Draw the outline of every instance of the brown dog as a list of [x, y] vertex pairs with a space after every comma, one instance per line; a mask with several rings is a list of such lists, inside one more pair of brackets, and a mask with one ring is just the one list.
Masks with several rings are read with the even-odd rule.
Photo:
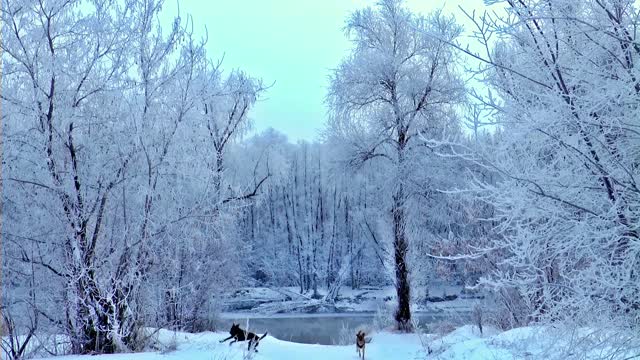
[[366, 343], [365, 338], [365, 333], [362, 331], [360, 329], [356, 335], [356, 345], [357, 351], [359, 358], [363, 359], [364, 360], [365, 356], [365, 347]]

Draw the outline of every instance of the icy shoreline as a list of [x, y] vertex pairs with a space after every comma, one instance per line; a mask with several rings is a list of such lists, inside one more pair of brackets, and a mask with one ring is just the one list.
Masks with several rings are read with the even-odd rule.
[[[304, 318], [343, 317], [347, 318], [352, 317], [359, 317], [368, 318], [376, 315], [376, 311], [346, 311], [342, 312], [304, 313], [276, 313], [272, 314], [264, 313], [234, 312], [223, 312], [218, 315], [222, 319], [233, 319], [237, 318], [260, 319], [277, 319]], [[417, 316], [425, 315], [432, 316], [445, 317], [449, 315], [443, 311], [430, 311], [424, 310], [422, 311], [416, 311], [412, 312], [412, 315]], [[468, 314], [469, 312], [461, 312], [458, 314]]]
[[[237, 314], [263, 314], [270, 316], [284, 314], [320, 314], [324, 313], [341, 314], [374, 313], [385, 307], [393, 307], [395, 303], [395, 288], [387, 286], [388, 287], [364, 287], [360, 289], [343, 289], [333, 303], [311, 298], [311, 294], [300, 294], [296, 288], [290, 287], [275, 288], [271, 287], [256, 287], [244, 288], [225, 294], [220, 298], [221, 312]], [[461, 313], [468, 313], [479, 300], [479, 296], [462, 293], [463, 286], [455, 285], [439, 284], [430, 288], [431, 297], [424, 296], [414, 302], [413, 313], [437, 314], [446, 312]], [[319, 290], [319, 296], [325, 296], [323, 290]]]

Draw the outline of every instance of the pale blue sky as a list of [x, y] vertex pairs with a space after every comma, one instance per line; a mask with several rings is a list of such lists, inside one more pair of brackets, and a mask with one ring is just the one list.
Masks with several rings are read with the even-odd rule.
[[[330, 72], [347, 53], [350, 45], [343, 32], [344, 21], [353, 10], [375, 4], [375, 1], [357, 0], [196, 0], [181, 0], [180, 5], [181, 15], [191, 14], [197, 31], [203, 34], [206, 28], [209, 40], [207, 47], [208, 55], [218, 58], [224, 53], [223, 69], [242, 68], [253, 76], [260, 77], [267, 83], [276, 82], [262, 101], [256, 105], [251, 114], [257, 131], [272, 127], [286, 134], [291, 141], [315, 139], [324, 125], [326, 117], [326, 109], [323, 103]], [[446, 1], [410, 0], [405, 3], [412, 10], [425, 14], [434, 9], [443, 8], [465, 22], [458, 8], [459, 3], [466, 9], [483, 8], [482, 0]], [[164, 7], [164, 15], [176, 14], [177, 6], [175, 0], [167, 0]]]

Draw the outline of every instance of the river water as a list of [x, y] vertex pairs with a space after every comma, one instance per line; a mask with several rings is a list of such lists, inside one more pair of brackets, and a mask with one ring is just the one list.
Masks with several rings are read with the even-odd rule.
[[[362, 327], [371, 328], [374, 321], [374, 313], [349, 313], [327, 314], [280, 314], [265, 316], [246, 314], [223, 314], [216, 328], [223, 331], [231, 327], [232, 322], [239, 323], [243, 329], [247, 329], [247, 320], [249, 330], [260, 335], [268, 331], [269, 335], [282, 340], [301, 343], [331, 345], [339, 343], [340, 338], [346, 334], [350, 337], [355, 336], [355, 329]], [[450, 313], [413, 313], [413, 317], [417, 322], [419, 327], [425, 330], [429, 330], [429, 325], [445, 320], [457, 325], [462, 324], [467, 316], [461, 315], [452, 317]]]

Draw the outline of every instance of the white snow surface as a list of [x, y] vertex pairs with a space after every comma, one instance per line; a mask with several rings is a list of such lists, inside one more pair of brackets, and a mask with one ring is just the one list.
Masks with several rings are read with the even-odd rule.
[[[480, 335], [477, 327], [466, 325], [444, 336], [379, 332], [371, 334], [372, 340], [366, 347], [366, 360], [398, 360], [425, 359], [476, 360], [539, 359], [599, 359], [606, 355], [610, 359], [625, 359], [640, 355], [640, 347], [617, 349], [602, 339], [601, 333], [598, 338], [590, 337], [591, 341], [585, 341], [584, 336], [577, 341], [576, 334], [587, 335], [587, 329], [569, 332], [547, 327], [527, 327], [500, 332], [492, 328], [485, 329], [484, 334]], [[224, 360], [254, 359], [259, 360], [319, 360], [358, 359], [355, 345], [339, 346], [302, 344], [284, 341], [268, 336], [260, 342], [258, 353], [247, 353], [246, 342], [231, 344], [218, 342], [229, 335], [222, 332], [207, 332], [196, 334], [159, 330], [156, 335], [159, 348], [166, 348], [161, 351], [128, 354], [68, 356], [48, 358], [54, 360]], [[428, 355], [428, 348], [432, 351]]]

